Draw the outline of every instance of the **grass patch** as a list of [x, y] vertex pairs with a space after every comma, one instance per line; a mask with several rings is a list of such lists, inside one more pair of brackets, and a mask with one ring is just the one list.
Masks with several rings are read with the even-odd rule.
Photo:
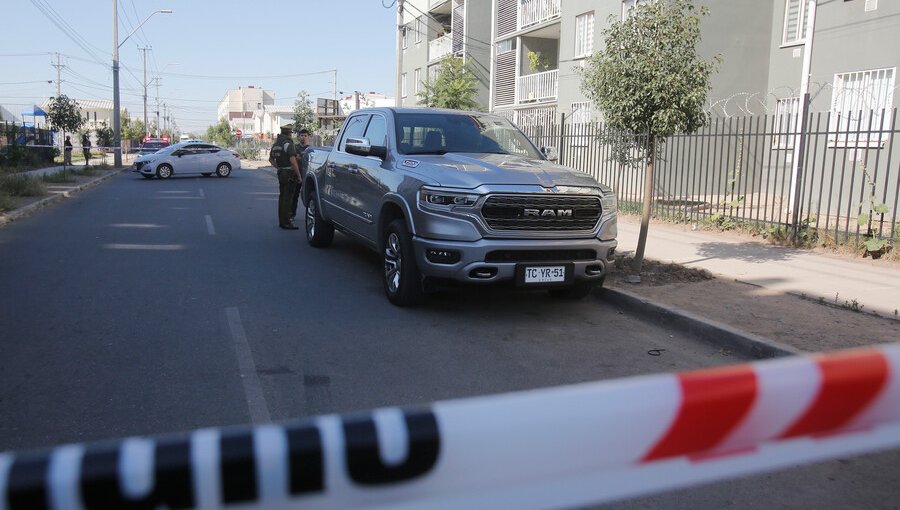
[[26, 197], [39, 196], [47, 195], [46, 185], [38, 178], [22, 175], [5, 175], [0, 178], [0, 192], [13, 197], [18, 196]]
[[75, 177], [76, 173], [74, 169], [73, 170], [61, 171], [56, 172], [42, 175], [41, 180], [45, 183], [52, 183], [56, 184], [61, 183], [68, 183], [75, 182]]
[[4, 212], [9, 211], [16, 208], [18, 204], [16, 198], [12, 197], [4, 192], [0, 192], [0, 212]]

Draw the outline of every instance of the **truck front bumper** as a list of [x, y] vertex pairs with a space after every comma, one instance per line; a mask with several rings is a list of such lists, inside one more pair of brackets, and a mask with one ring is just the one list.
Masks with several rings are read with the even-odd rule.
[[418, 266], [423, 276], [469, 283], [496, 283], [516, 280], [519, 266], [563, 264], [572, 269], [571, 279], [567, 278], [567, 282], [575, 281], [600, 280], [607, 274], [617, 244], [616, 240], [604, 241], [597, 239], [528, 240], [482, 239], [474, 242], [444, 241], [412, 237]]

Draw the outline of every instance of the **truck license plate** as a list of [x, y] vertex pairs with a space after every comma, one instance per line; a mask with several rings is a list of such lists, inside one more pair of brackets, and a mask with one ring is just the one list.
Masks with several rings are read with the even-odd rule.
[[525, 267], [524, 283], [533, 283], [565, 282], [565, 266], [542, 266], [540, 267]]

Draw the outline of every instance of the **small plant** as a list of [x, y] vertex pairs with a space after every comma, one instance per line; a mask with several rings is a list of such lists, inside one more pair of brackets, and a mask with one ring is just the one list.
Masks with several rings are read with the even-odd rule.
[[[860, 211], [858, 218], [858, 226], [866, 228], [864, 246], [866, 251], [864, 255], [869, 255], [876, 259], [888, 251], [891, 247], [890, 242], [881, 236], [881, 229], [874, 225], [874, 216], [879, 213], [882, 223], [885, 215], [889, 212], [887, 205], [879, 201], [876, 195], [876, 187], [864, 165], [862, 169], [870, 190], [868, 201], [864, 203], [868, 206], [866, 212]], [[860, 209], [865, 205], [861, 203]]]
[[45, 183], [64, 183], [75, 182], [75, 172], [58, 171], [50, 174], [45, 174], [41, 176], [41, 180]]
[[0, 192], [0, 212], [8, 211], [14, 209], [17, 205], [16, 200], [8, 194]]
[[539, 72], [548, 71], [550, 64], [550, 62], [548, 57], [538, 52], [529, 51], [527, 55], [529, 60], [529, 70], [533, 72]]

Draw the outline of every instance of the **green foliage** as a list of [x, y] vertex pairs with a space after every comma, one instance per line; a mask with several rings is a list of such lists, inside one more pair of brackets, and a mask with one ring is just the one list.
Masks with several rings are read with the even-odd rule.
[[17, 207], [17, 200], [10, 196], [4, 192], [0, 192], [0, 212], [3, 212], [11, 210]]
[[113, 147], [113, 129], [104, 122], [103, 121], [102, 125], [94, 130], [97, 140], [97, 145], [101, 147]]
[[81, 128], [85, 119], [81, 116], [79, 107], [76, 101], [67, 97], [66, 95], [61, 95], [50, 99], [47, 110], [47, 117], [48, 123], [56, 129], [65, 132], [76, 132]]
[[146, 133], [146, 127], [141, 119], [131, 119], [126, 111], [121, 118], [121, 134], [123, 141], [127, 141], [131, 142], [132, 146], [136, 146], [141, 143]]
[[[861, 210], [858, 216], [858, 223], [859, 227], [865, 227], [865, 234], [866, 240], [863, 244], [866, 250], [865, 254], [871, 255], [873, 258], [877, 258], [892, 248], [891, 243], [882, 237], [881, 229], [875, 225], [875, 215], [879, 215], [882, 222], [885, 214], [889, 214], [889, 209], [886, 204], [880, 201], [877, 197], [875, 184], [864, 165], [862, 168], [870, 192], [866, 203], [859, 206]], [[863, 205], [866, 205], [866, 212], [862, 212]]]
[[701, 37], [699, 16], [708, 14], [705, 8], [697, 9], [687, 0], [645, 2], [632, 11], [630, 16], [620, 22], [610, 19], [610, 26], [604, 31], [605, 49], [596, 52], [588, 58], [586, 67], [579, 69], [582, 90], [604, 115], [611, 127], [634, 133], [646, 133], [659, 137], [694, 132], [705, 124], [706, 118], [703, 106], [710, 88], [709, 79], [719, 60], [706, 61], [699, 57], [696, 49]]
[[234, 137], [229, 123], [225, 118], [221, 118], [217, 124], [208, 127], [205, 138], [213, 143], [227, 147], [232, 144]]
[[529, 70], [533, 72], [537, 71], [541, 72], [546, 71], [549, 69], [550, 62], [548, 57], [539, 53], [529, 51], [527, 55], [529, 60]]
[[461, 59], [449, 57], [441, 61], [434, 81], [423, 82], [421, 91], [417, 94], [419, 98], [418, 104], [423, 106], [461, 110], [480, 110], [480, 106], [476, 100], [477, 92], [477, 79], [466, 62]]
[[0, 176], [0, 193], [4, 193], [11, 196], [44, 196], [47, 192], [46, 187], [40, 179], [25, 175], [14, 175], [8, 175]]
[[294, 131], [296, 133], [303, 129], [307, 129], [312, 133], [317, 133], [319, 130], [318, 120], [311, 99], [309, 99], [308, 94], [305, 90], [301, 90], [298, 94], [298, 98], [295, 100], [293, 117]]

